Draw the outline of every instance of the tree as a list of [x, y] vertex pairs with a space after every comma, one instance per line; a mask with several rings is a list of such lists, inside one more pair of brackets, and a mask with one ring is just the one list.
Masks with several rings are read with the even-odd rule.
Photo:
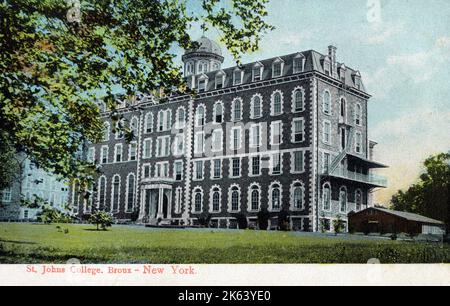
[[258, 219], [258, 225], [260, 230], [267, 230], [269, 224], [268, 223], [268, 222], [270, 218], [270, 214], [266, 208], [262, 208], [258, 213], [257, 217]]
[[391, 208], [395, 210], [404, 211], [423, 215], [435, 219], [440, 220], [445, 222], [447, 230], [449, 233], [450, 221], [450, 154], [438, 154], [427, 159], [424, 163], [424, 171], [420, 176], [418, 181], [405, 191], [400, 190], [391, 198]]
[[244, 230], [248, 228], [248, 221], [246, 215], [242, 213], [237, 213], [239, 214], [232, 214], [232, 217], [236, 219], [238, 224], [238, 228], [242, 230]]
[[278, 226], [279, 230], [284, 231], [288, 231], [290, 230], [289, 213], [287, 209], [283, 208], [283, 210], [279, 212], [278, 217]]
[[101, 211], [96, 211], [91, 215], [89, 219], [89, 223], [96, 225], [97, 229], [97, 231], [101, 230], [106, 231], [108, 227], [112, 227], [113, 219], [111, 215], [105, 212]]
[[[188, 32], [193, 24], [202, 24], [204, 31], [213, 26], [220, 34], [222, 41], [239, 62], [241, 53], [257, 50], [262, 34], [272, 29], [264, 20], [267, 15], [265, 7], [268, 0], [229, 0], [224, 2], [219, 0], [202, 0], [192, 13], [187, 7], [186, 0], [155, 0], [151, 1], [117, 0], [74, 1], [60, 0], [2, 0], [0, 4], [0, 99], [0, 131], [7, 132], [2, 134], [17, 151], [26, 153], [33, 162], [45, 170], [53, 172], [66, 178], [79, 180], [81, 189], [85, 189], [101, 169], [83, 161], [79, 153], [81, 147], [87, 142], [97, 143], [101, 138], [103, 126], [99, 116], [101, 110], [95, 101], [103, 101], [110, 111], [110, 117], [126, 135], [126, 140], [132, 140], [134, 136], [128, 122], [120, 123], [121, 116], [117, 110], [119, 101], [132, 103], [138, 95], [155, 93], [161, 89], [172, 92], [188, 93], [180, 68], [175, 62], [174, 47], [188, 49], [196, 46]], [[75, 7], [69, 4], [75, 2]]]
[[336, 219], [333, 220], [333, 225], [335, 234], [337, 235], [343, 232], [344, 232], [345, 228], [344, 223], [341, 216], [339, 214]]
[[17, 176], [20, 172], [19, 166], [17, 158], [14, 147], [9, 142], [5, 140], [2, 134], [0, 134], [0, 190], [11, 186], [13, 182], [17, 181]]

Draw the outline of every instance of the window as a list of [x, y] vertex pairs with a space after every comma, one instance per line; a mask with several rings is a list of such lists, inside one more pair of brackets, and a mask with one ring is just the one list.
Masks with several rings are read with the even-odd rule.
[[97, 192], [97, 196], [98, 204], [100, 209], [105, 209], [106, 197], [106, 189], [107, 181], [105, 176], [103, 176], [99, 178], [99, 183]]
[[294, 58], [293, 63], [293, 72], [294, 74], [303, 72], [304, 71], [304, 67], [305, 59], [303, 55], [301, 54], [298, 55], [298, 56]]
[[196, 188], [194, 192], [194, 212], [198, 213], [202, 211], [203, 203], [203, 192], [200, 188]]
[[109, 122], [105, 122], [104, 124], [103, 137], [103, 142], [106, 142], [110, 140], [110, 126]]
[[355, 148], [355, 152], [360, 154], [361, 152], [362, 154], [362, 134], [360, 132], [356, 132]]
[[108, 162], [108, 154], [109, 150], [108, 146], [102, 146], [101, 153], [101, 163], [103, 164], [107, 164]]
[[222, 129], [217, 129], [213, 131], [212, 136], [212, 151], [214, 152], [218, 152], [222, 151], [223, 147], [223, 133]]
[[200, 92], [204, 92], [206, 91], [207, 81], [206, 79], [199, 79], [198, 82], [198, 91]]
[[182, 204], [182, 189], [183, 188], [179, 187], [176, 189], [175, 200], [175, 213], [179, 213], [181, 212]]
[[231, 161], [231, 165], [232, 167], [231, 172], [231, 176], [232, 178], [236, 178], [241, 176], [241, 162], [240, 158], [232, 158]]
[[282, 144], [282, 122], [280, 121], [276, 121], [278, 122], [272, 122], [271, 125], [271, 144], [272, 146], [276, 146]]
[[222, 175], [222, 160], [220, 159], [216, 159], [214, 160], [213, 161], [213, 166], [212, 175], [213, 179], [220, 179]]
[[133, 133], [133, 137], [138, 137], [139, 124], [139, 120], [135, 117], [133, 117], [130, 123], [130, 128]]
[[169, 178], [169, 163], [167, 162], [161, 162], [156, 164], [156, 177], [159, 178]]
[[93, 163], [95, 160], [95, 149], [96, 148], [92, 147], [88, 149], [87, 160], [89, 163]]
[[362, 108], [360, 104], [356, 104], [355, 115], [355, 124], [360, 126], [362, 123]]
[[261, 80], [262, 78], [263, 67], [262, 64], [259, 63], [255, 65], [252, 70], [252, 76], [253, 82], [256, 82]]
[[283, 110], [283, 96], [281, 92], [282, 91], [276, 91], [272, 94], [271, 99], [271, 115], [273, 116], [277, 116], [282, 114]]
[[120, 176], [116, 175], [115, 175], [113, 179], [112, 188], [112, 197], [111, 210], [114, 211], [118, 211], [119, 207], [120, 195]]
[[237, 150], [241, 149], [241, 135], [242, 131], [241, 127], [235, 127], [231, 129], [232, 133], [231, 134], [231, 150]]
[[296, 173], [300, 173], [304, 172], [304, 152], [302, 151], [292, 152], [292, 164], [293, 164], [291, 169], [294, 170], [291, 172]]
[[296, 112], [300, 112], [304, 110], [304, 91], [302, 88], [298, 88], [293, 91], [292, 98], [293, 103], [292, 104], [292, 108], [294, 113]]
[[251, 157], [251, 174], [252, 176], [256, 176], [261, 175], [261, 157], [259, 156], [255, 156]]
[[12, 190], [9, 186], [9, 188], [6, 188], [0, 191], [0, 202], [11, 202], [12, 198]]
[[257, 94], [253, 96], [251, 102], [251, 117], [252, 119], [256, 119], [262, 117], [262, 96], [258, 94]]
[[195, 161], [194, 166], [195, 164], [194, 173], [194, 179], [197, 180], [203, 180], [204, 176], [204, 162], [202, 161]]
[[256, 185], [252, 185], [250, 188], [251, 192], [250, 193], [250, 210], [253, 211], [259, 211], [260, 203], [260, 188]]
[[116, 144], [115, 147], [115, 160], [116, 164], [118, 162], [122, 162], [122, 157], [123, 151], [122, 144]]
[[177, 109], [177, 128], [179, 129], [183, 129], [185, 126], [185, 111], [184, 107], [181, 107]]
[[221, 193], [220, 188], [218, 187], [213, 187], [212, 192], [212, 211], [214, 212], [218, 212], [220, 211]]
[[147, 159], [150, 158], [151, 158], [152, 146], [152, 139], [149, 138], [144, 140], [143, 149], [143, 157]]
[[242, 71], [238, 69], [236, 69], [233, 74], [233, 84], [234, 86], [238, 85], [241, 85], [242, 83], [242, 79], [243, 71]]
[[331, 122], [327, 121], [324, 121], [323, 134], [323, 142], [326, 144], [330, 144], [331, 140]]
[[146, 179], [151, 177], [151, 165], [149, 164], [144, 164], [143, 167], [143, 177]]
[[132, 211], [135, 205], [135, 175], [133, 174], [129, 174], [127, 178], [127, 197], [126, 210], [128, 211]]
[[340, 190], [339, 196], [340, 212], [342, 213], [346, 213], [347, 211], [347, 192], [344, 186]]
[[362, 194], [361, 190], [357, 189], [359, 190], [356, 190], [355, 197], [356, 211], [360, 211], [362, 206]]
[[322, 197], [323, 203], [323, 209], [326, 211], [330, 211], [331, 209], [331, 188], [329, 184], [328, 183], [323, 186], [323, 193]]
[[323, 173], [328, 173], [329, 171], [330, 164], [331, 160], [330, 153], [323, 153]]
[[214, 108], [214, 122], [219, 124], [222, 123], [224, 118], [223, 119], [224, 112], [223, 107], [223, 103], [220, 101], [219, 101], [215, 103]]
[[201, 61], [200, 63], [199, 61], [198, 68], [198, 74], [204, 73], [208, 72], [208, 63], [203, 61]]
[[223, 73], [218, 73], [215, 78], [215, 88], [218, 89], [222, 89], [224, 86], [225, 78], [225, 74]]
[[188, 76], [194, 74], [194, 64], [192, 62], [188, 62], [186, 65], [186, 76]]
[[239, 211], [240, 201], [240, 189], [237, 185], [233, 185], [230, 187], [229, 194], [230, 202], [231, 204], [230, 211], [235, 211], [233, 212]]
[[151, 113], [147, 113], [145, 117], [145, 133], [152, 133], [153, 131], [153, 114]]
[[292, 186], [292, 200], [293, 202], [291, 203], [294, 210], [300, 210], [304, 208], [304, 189], [303, 184], [299, 182], [295, 182]]
[[238, 98], [232, 101], [232, 121], [241, 121], [242, 119], [242, 99]]
[[280, 77], [282, 76], [283, 72], [284, 62], [280, 59], [276, 59], [272, 66], [273, 73], [272, 76], [273, 78]]
[[137, 144], [136, 142], [132, 142], [131, 144], [130, 142], [129, 149], [129, 159], [130, 161], [134, 161], [136, 160], [137, 150]]
[[343, 127], [340, 129], [341, 141], [341, 149], [344, 150], [346, 148], [347, 144], [347, 131], [345, 127]]
[[250, 147], [257, 148], [255, 147], [260, 147], [262, 144], [261, 129], [261, 125], [259, 124], [255, 124], [250, 127]]
[[204, 144], [204, 132], [197, 132], [195, 135], [195, 139], [194, 143], [195, 147], [195, 154], [203, 154], [204, 152], [205, 147]]
[[183, 162], [181, 161], [176, 161], [174, 165], [175, 165], [175, 180], [177, 181], [181, 181], [183, 177]]
[[271, 210], [276, 211], [281, 210], [281, 185], [278, 183], [272, 183], [271, 187], [270, 188], [270, 196], [269, 200], [270, 202], [270, 206]]
[[177, 134], [175, 137], [175, 143], [174, 148], [175, 154], [176, 156], [180, 156], [184, 154], [184, 135], [182, 134]]
[[197, 107], [196, 116], [196, 125], [197, 127], [201, 127], [205, 125], [205, 121], [206, 113], [205, 107], [204, 105], [200, 105]]
[[156, 147], [157, 153], [157, 157], [168, 157], [170, 154], [170, 147], [171, 145], [170, 140], [170, 136], [163, 136], [157, 138], [157, 144], [156, 142], [157, 148]]
[[294, 120], [293, 118], [292, 129], [292, 142], [294, 143], [298, 143], [304, 141], [304, 119], [302, 118], [295, 118]]
[[326, 114], [330, 115], [331, 113], [331, 95], [329, 91], [325, 90], [323, 94], [323, 112]]
[[280, 175], [282, 172], [282, 157], [281, 153], [277, 153], [272, 155], [271, 156], [271, 175]]
[[162, 111], [161, 109], [158, 114], [158, 132], [167, 131], [171, 129], [171, 110]]

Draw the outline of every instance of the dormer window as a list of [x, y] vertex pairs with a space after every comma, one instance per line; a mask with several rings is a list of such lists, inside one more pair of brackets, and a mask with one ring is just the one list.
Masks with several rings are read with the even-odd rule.
[[233, 74], [233, 85], [240, 85], [242, 84], [243, 72], [242, 70], [238, 69], [236, 69]]
[[272, 66], [272, 76], [273, 78], [280, 77], [282, 76], [283, 72], [284, 65], [284, 61], [283, 61], [279, 58], [276, 60], [275, 60]]
[[293, 73], [295, 74], [299, 73], [304, 72], [305, 66], [305, 57], [302, 55], [304, 54], [299, 54], [294, 58], [293, 63]]
[[331, 76], [331, 66], [330, 61], [328, 57], [326, 57], [324, 61], [324, 73], [327, 75]]
[[345, 82], [346, 76], [345, 78], [346, 73], [346, 69], [345, 65], [342, 65], [339, 70], [339, 77], [341, 81], [341, 82], [345, 83]]
[[361, 83], [361, 76], [358, 70], [354, 75], [354, 79], [355, 87], [360, 90], [362, 86]]
[[256, 82], [261, 80], [262, 78], [263, 69], [263, 65], [259, 63], [257, 63], [253, 68], [252, 72], [252, 76], [253, 82]]
[[201, 92], [205, 92], [206, 90], [206, 81], [204, 78], [203, 80], [199, 80], [198, 87], [198, 91]]
[[225, 73], [217, 73], [215, 79], [215, 87], [216, 89], [220, 89], [224, 88], [225, 78]]

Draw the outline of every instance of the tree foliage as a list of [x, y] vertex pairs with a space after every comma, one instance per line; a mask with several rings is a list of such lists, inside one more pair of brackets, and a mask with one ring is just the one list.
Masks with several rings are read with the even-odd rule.
[[101, 211], [95, 211], [90, 217], [88, 221], [90, 223], [96, 226], [97, 231], [101, 229], [101, 230], [106, 231], [108, 227], [111, 227], [113, 223], [113, 219], [111, 215], [105, 212]]
[[424, 171], [420, 176], [418, 182], [414, 184], [406, 191], [399, 191], [392, 197], [391, 204], [391, 208], [395, 210], [404, 211], [420, 214], [432, 218], [446, 222], [447, 231], [449, 230], [450, 222], [450, 154], [440, 154], [429, 158], [424, 163]]
[[[204, 30], [212, 26], [220, 33], [222, 41], [239, 62], [241, 53], [257, 50], [262, 34], [273, 28], [263, 20], [268, 15], [264, 7], [269, 0], [202, 0], [200, 10], [190, 11], [187, 6], [187, 0], [99, 0], [81, 1], [79, 23], [67, 18], [71, 0], [1, 0], [0, 8], [0, 131], [7, 131], [6, 138], [17, 151], [24, 152], [40, 167], [72, 179], [78, 179], [85, 184], [100, 170], [82, 160], [79, 154], [80, 147], [87, 142], [99, 142], [103, 128], [96, 100], [105, 103], [114, 122], [120, 122], [121, 116], [117, 111], [118, 101], [133, 101], [137, 95], [151, 93], [164, 87], [168, 91], [188, 92], [180, 68], [175, 61], [173, 51], [177, 46], [186, 49], [196, 46], [188, 32], [193, 24], [203, 24]], [[126, 123], [121, 128], [132, 139], [130, 126]]]

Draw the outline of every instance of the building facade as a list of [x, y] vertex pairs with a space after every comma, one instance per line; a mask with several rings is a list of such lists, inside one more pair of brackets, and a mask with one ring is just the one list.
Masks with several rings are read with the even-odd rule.
[[21, 166], [22, 170], [21, 182], [12, 182], [11, 187], [0, 191], [0, 221], [31, 221], [36, 220], [37, 216], [41, 209], [37, 208], [28, 208], [20, 205], [22, 199], [33, 201], [37, 198], [41, 199], [51, 206], [61, 211], [65, 211], [69, 200], [69, 185], [64, 181], [38, 167], [28, 159], [25, 158]]
[[124, 103], [119, 110], [123, 123], [132, 129], [136, 138], [129, 143], [115, 130], [107, 109], [103, 113], [105, 132], [103, 142], [89, 146], [86, 153], [88, 159], [101, 165], [102, 173], [89, 200], [78, 193], [76, 185], [72, 186], [71, 198], [75, 213], [81, 215], [91, 212], [93, 207], [110, 212], [119, 220], [129, 220], [153, 225], [164, 219], [174, 224], [195, 225], [202, 214], [212, 214], [212, 227], [237, 228], [235, 214], [242, 213], [252, 222], [256, 222], [259, 210], [267, 209], [271, 216], [270, 225], [275, 228], [280, 210], [288, 210], [292, 229], [303, 231], [332, 230], [332, 221], [339, 216], [346, 222], [348, 212], [358, 211], [370, 206], [372, 191], [386, 186], [386, 180], [373, 174], [372, 169], [386, 167], [372, 160], [372, 151], [376, 144], [368, 139], [368, 101], [370, 97], [363, 86], [360, 73], [337, 62], [335, 47], [330, 46], [327, 55], [312, 51], [299, 52], [236, 67], [221, 69], [223, 59], [219, 45], [202, 36], [198, 50], [189, 50], [183, 57], [186, 80], [189, 86], [199, 93], [194, 97], [187, 95], [172, 95], [163, 99], [147, 96], [131, 104]]

